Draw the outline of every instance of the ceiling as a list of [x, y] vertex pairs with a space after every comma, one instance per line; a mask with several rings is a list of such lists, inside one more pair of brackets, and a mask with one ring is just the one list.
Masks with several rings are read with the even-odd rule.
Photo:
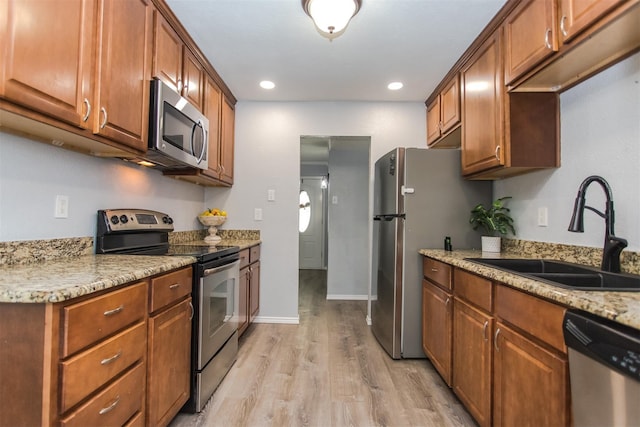
[[[424, 101], [448, 71], [503, 4], [506, 0], [365, 0], [358, 14], [354, 17], [343, 35], [331, 41], [319, 35], [310, 19], [303, 10], [300, 0], [165, 0], [239, 101]], [[397, 91], [387, 90], [387, 84], [393, 81], [402, 81], [405, 87]], [[275, 89], [265, 90], [259, 87], [260, 80], [272, 80], [276, 85]]]

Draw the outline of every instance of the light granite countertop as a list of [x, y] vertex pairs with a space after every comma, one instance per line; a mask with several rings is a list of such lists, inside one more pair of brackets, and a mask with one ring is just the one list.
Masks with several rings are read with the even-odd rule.
[[64, 301], [138, 280], [192, 264], [197, 260], [193, 257], [177, 256], [83, 255], [83, 256], [46, 261], [39, 263], [0, 266], [0, 303], [52, 303]]
[[510, 286], [567, 306], [595, 314], [640, 330], [640, 292], [584, 291], [567, 289], [554, 286], [538, 280], [530, 279], [498, 269], [465, 260], [465, 258], [541, 258], [537, 256], [529, 256], [519, 253], [484, 254], [480, 251], [466, 250], [455, 250], [451, 252], [438, 249], [420, 249], [420, 254], [469, 271], [483, 277], [504, 283]]

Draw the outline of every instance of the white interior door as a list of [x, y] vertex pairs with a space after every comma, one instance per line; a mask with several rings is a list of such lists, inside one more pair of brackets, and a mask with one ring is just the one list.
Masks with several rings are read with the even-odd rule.
[[308, 226], [303, 232], [300, 228], [299, 235], [299, 269], [324, 269], [324, 222], [323, 195], [324, 191], [321, 187], [322, 177], [303, 177], [300, 189], [300, 192], [306, 191], [309, 197], [309, 208], [310, 218]]

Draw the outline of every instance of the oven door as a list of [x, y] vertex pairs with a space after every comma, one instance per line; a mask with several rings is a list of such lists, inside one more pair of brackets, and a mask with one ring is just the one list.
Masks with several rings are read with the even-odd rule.
[[199, 288], [200, 296], [199, 305], [200, 321], [198, 327], [198, 338], [199, 350], [197, 360], [197, 369], [201, 370], [222, 347], [227, 340], [238, 328], [237, 315], [239, 307], [238, 295], [239, 279], [239, 260], [216, 268], [205, 269], [200, 280]]

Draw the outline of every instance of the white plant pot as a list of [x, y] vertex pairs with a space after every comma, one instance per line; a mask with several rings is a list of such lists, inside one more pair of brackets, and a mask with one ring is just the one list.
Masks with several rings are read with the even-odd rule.
[[501, 237], [487, 236], [482, 236], [481, 238], [482, 248], [482, 252], [495, 253], [501, 253]]

